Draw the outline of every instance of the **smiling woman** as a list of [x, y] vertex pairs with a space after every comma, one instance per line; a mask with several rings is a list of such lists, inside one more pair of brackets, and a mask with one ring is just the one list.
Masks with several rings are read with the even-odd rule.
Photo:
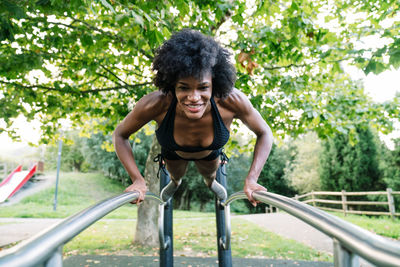
[[160, 90], [149, 94], [139, 100], [134, 108], [117, 127], [113, 136], [116, 152], [131, 178], [133, 183], [125, 191], [137, 191], [141, 194], [137, 201], [142, 202], [147, 189], [146, 184], [136, 165], [128, 140], [129, 136], [137, 131], [150, 121], [154, 120], [157, 124], [156, 136], [161, 146], [161, 156], [171, 176], [171, 181], [161, 193], [161, 197], [166, 201], [171, 197], [177, 189], [185, 172], [189, 161], [193, 161], [206, 184], [216, 195], [220, 199], [226, 199], [226, 192], [215, 179], [219, 163], [219, 156], [223, 154], [222, 149], [228, 140], [230, 127], [233, 119], [240, 119], [257, 137], [253, 161], [245, 181], [244, 190], [252, 204], [256, 206], [256, 202], [252, 197], [252, 192], [266, 189], [257, 183], [258, 177], [270, 152], [272, 144], [272, 132], [257, 110], [252, 105], [245, 95], [234, 87], [236, 72], [234, 67], [230, 60], [230, 53], [213, 39], [193, 30], [185, 29], [175, 34], [157, 50], [153, 63], [153, 69], [156, 73], [154, 83]]

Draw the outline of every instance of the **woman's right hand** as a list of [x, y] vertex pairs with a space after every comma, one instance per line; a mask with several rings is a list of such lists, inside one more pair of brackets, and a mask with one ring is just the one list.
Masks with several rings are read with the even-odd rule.
[[131, 192], [135, 191], [139, 193], [139, 194], [138, 198], [134, 201], [130, 202], [133, 204], [139, 204], [143, 201], [145, 197], [145, 193], [147, 192], [147, 188], [145, 180], [142, 178], [138, 178], [129, 186], [123, 191], [126, 192]]

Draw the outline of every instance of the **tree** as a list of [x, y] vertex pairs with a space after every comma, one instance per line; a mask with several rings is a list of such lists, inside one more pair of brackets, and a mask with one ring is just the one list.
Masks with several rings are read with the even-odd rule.
[[[139, 205], [137, 217], [138, 221], [136, 225], [136, 231], [134, 241], [139, 244], [147, 246], [159, 246], [158, 231], [158, 209], [159, 205], [154, 201], [145, 201]], [[144, 175], [149, 191], [155, 194], [159, 195], [160, 190], [159, 181], [157, 177], [158, 168], [158, 164], [154, 164], [154, 159], [160, 152], [161, 148], [157, 141], [155, 136], [153, 136], [150, 151], [149, 151], [145, 166], [146, 166]]]
[[301, 194], [307, 193], [313, 191], [319, 191], [321, 188], [319, 172], [319, 163], [320, 155], [322, 152], [322, 148], [319, 138], [313, 133], [311, 132], [295, 140], [293, 143], [296, 152], [293, 160], [289, 162], [285, 169], [285, 177], [296, 190]]
[[[395, 20], [390, 27], [380, 21], [397, 16], [400, 9], [397, 1], [367, 1], [343, 0], [334, 2], [301, 0], [293, 1], [254, 1], [251, 6], [246, 0], [192, 1], [185, 0], [173, 1], [84, 0], [54, 1], [47, 0], [31, 1], [3, 0], [0, 4], [0, 94], [1, 116], [4, 126], [0, 126], [0, 132], [6, 132], [18, 139], [12, 126], [16, 117], [22, 114], [29, 120], [37, 119], [41, 122], [42, 142], [47, 143], [57, 139], [57, 132], [63, 119], [68, 119], [74, 127], [81, 127], [87, 132], [98, 130], [107, 133], [112, 132], [116, 125], [142, 96], [152, 90], [150, 66], [156, 48], [175, 31], [187, 27], [198, 29], [205, 33], [214, 35], [231, 49], [235, 58], [239, 77], [236, 86], [246, 93], [254, 105], [271, 126], [276, 135], [297, 135], [313, 128], [322, 137], [339, 132], [355, 134], [352, 124], [359, 121], [369, 121], [384, 132], [392, 129], [390, 118], [400, 118], [398, 107], [399, 97], [387, 104], [373, 104], [364, 94], [362, 88], [350, 80], [341, 67], [342, 62], [358, 66], [366, 72], [377, 73], [391, 67], [398, 68], [400, 63], [398, 27], [400, 23]], [[385, 37], [387, 41], [382, 47], [358, 47], [354, 43], [365, 36]], [[353, 20], [346, 19], [349, 13], [367, 15]], [[323, 25], [323, 21], [333, 24], [334, 28]]]
[[[92, 169], [98, 170], [103, 172], [105, 176], [115, 179], [126, 185], [130, 185], [131, 180], [124, 167], [115, 153], [111, 144], [112, 136], [110, 135], [105, 135], [101, 133], [91, 134], [91, 137], [83, 137], [81, 142], [82, 144], [80, 148], [86, 160]], [[146, 162], [152, 140], [151, 136], [147, 136], [144, 131], [141, 131], [136, 134], [135, 140], [131, 141], [132, 148], [136, 161], [138, 167], [143, 176], [144, 175]]]
[[[295, 190], [291, 186], [288, 181], [284, 176], [285, 172], [285, 168], [291, 158], [291, 154], [289, 149], [281, 148], [274, 144], [268, 159], [262, 170], [258, 180], [258, 182], [267, 188], [269, 192], [273, 192], [281, 195], [290, 196], [288, 197], [294, 196]], [[251, 212], [265, 212], [265, 204], [261, 203], [254, 208], [249, 202], [245, 202]]]
[[[85, 158], [82, 152], [82, 147], [84, 140], [80, 138], [77, 131], [73, 131], [65, 133], [68, 139], [68, 141], [62, 144], [61, 162], [60, 166], [62, 170], [67, 171], [82, 171], [82, 166], [86, 163]], [[56, 169], [57, 165], [58, 156], [58, 144], [47, 147], [45, 155], [46, 162], [49, 166], [49, 169]]]
[[[394, 139], [395, 146], [393, 150], [386, 149], [383, 154], [382, 167], [384, 180], [388, 187], [393, 189], [393, 191], [400, 191], [400, 138]], [[394, 196], [395, 198], [396, 209], [400, 208], [400, 196]]]
[[354, 145], [348, 136], [341, 134], [337, 135], [324, 143], [324, 151], [321, 158], [320, 170], [322, 188], [325, 190], [336, 191], [346, 190], [347, 191], [362, 191], [385, 190], [385, 186], [382, 180], [382, 176], [379, 168], [377, 147], [375, 141], [375, 137], [371, 129], [360, 127], [356, 128], [358, 140]]
[[173, 205], [177, 208], [186, 210], [190, 210], [194, 208], [194, 206], [199, 205], [200, 211], [204, 211], [207, 203], [212, 203], [214, 199], [214, 195], [211, 191], [205, 184], [202, 177], [197, 170], [193, 162], [190, 162], [186, 173], [183, 179], [179, 189], [174, 196], [175, 201]]

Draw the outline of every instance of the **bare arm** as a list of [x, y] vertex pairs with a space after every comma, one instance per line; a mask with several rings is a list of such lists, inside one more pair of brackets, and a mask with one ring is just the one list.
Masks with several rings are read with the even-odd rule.
[[272, 148], [273, 138], [271, 129], [261, 116], [259, 112], [253, 107], [251, 103], [245, 95], [236, 89], [233, 93], [233, 100], [236, 104], [237, 109], [236, 113], [236, 117], [242, 121], [249, 129], [255, 133], [257, 138], [254, 150], [253, 159], [252, 163], [247, 176], [245, 180], [244, 189], [243, 189], [252, 205], [256, 207], [256, 202], [252, 196], [253, 191], [259, 191], [266, 190], [265, 188], [257, 183], [259, 176]]
[[136, 202], [139, 203], [144, 200], [144, 196], [147, 190], [146, 184], [144, 178], [141, 174], [136, 164], [129, 141], [129, 136], [141, 129], [145, 124], [154, 119], [162, 112], [160, 101], [160, 92], [156, 92], [145, 96], [141, 99], [138, 102], [134, 108], [116, 128], [113, 134], [113, 141], [116, 153], [118, 157], [128, 173], [133, 183], [125, 191], [139, 191], [139, 197]]

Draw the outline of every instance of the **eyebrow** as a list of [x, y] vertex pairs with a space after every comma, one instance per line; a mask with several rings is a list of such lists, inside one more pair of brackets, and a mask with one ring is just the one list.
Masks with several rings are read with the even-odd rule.
[[[211, 83], [209, 82], [205, 81], [207, 82], [202, 82], [198, 84], [202, 86], [203, 85], [208, 85]], [[178, 84], [186, 85], [187, 87], [188, 83], [183, 82], [179, 81]]]

